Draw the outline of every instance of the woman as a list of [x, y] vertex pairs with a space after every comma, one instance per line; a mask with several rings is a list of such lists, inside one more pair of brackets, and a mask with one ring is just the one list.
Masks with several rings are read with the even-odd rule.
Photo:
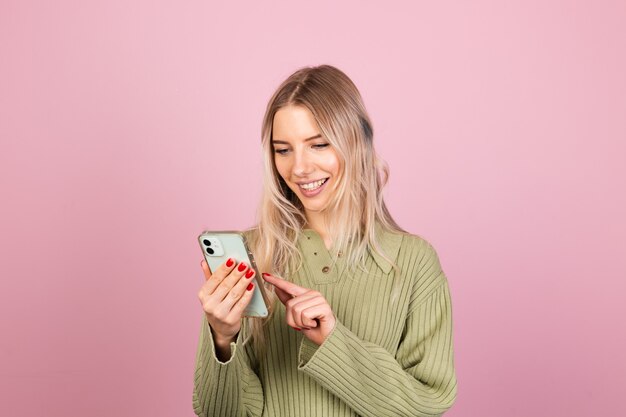
[[382, 191], [389, 173], [375, 153], [371, 123], [357, 88], [344, 73], [330, 65], [299, 69], [280, 85], [268, 104], [262, 127], [265, 179], [258, 226], [245, 232], [260, 271], [267, 289], [273, 289], [272, 313], [266, 320], [240, 318], [251, 297], [255, 271], [231, 259], [212, 273], [204, 260], [201, 264], [207, 280], [198, 293], [206, 317], [202, 325], [196, 361], [193, 407], [198, 416], [429, 416], [440, 415], [453, 405], [457, 389], [453, 358], [452, 313], [448, 284], [434, 248], [422, 238], [404, 232], [393, 220], [383, 201]]

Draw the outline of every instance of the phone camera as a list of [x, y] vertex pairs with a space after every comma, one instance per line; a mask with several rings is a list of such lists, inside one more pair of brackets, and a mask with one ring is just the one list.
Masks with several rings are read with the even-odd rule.
[[219, 236], [212, 235], [206, 234], [200, 238], [200, 245], [204, 252], [205, 256], [211, 256], [218, 257], [224, 255], [224, 250], [222, 247]]

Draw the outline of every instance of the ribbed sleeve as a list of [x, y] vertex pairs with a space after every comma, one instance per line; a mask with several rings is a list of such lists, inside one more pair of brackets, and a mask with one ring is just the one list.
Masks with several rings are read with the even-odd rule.
[[438, 416], [451, 407], [456, 395], [456, 382], [450, 345], [452, 337], [451, 307], [447, 283], [443, 282], [408, 318], [402, 341], [394, 357], [378, 345], [362, 341], [340, 322], [322, 345], [318, 347], [307, 339], [302, 340], [300, 351], [300, 369], [346, 403], [360, 415], [365, 417], [400, 416]]
[[216, 357], [212, 333], [206, 319], [203, 314], [199, 342], [197, 351], [193, 397], [193, 407], [195, 414], [202, 417], [261, 416], [263, 409], [263, 390], [258, 377], [250, 366], [251, 358], [249, 347], [243, 344], [244, 335], [240, 332], [235, 342], [231, 343], [231, 358], [226, 362], [220, 362]]

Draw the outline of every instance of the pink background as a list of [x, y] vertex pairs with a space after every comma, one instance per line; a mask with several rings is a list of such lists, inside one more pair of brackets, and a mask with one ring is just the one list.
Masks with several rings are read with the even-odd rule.
[[227, 2], [120, 0], [96, 2], [3, 0], [0, 5], [0, 225], [0, 416], [193, 416], [191, 401], [195, 352], [202, 313], [196, 294], [203, 281], [196, 235], [205, 228], [243, 228], [253, 224], [260, 190], [260, 125], [267, 100], [281, 81], [300, 66], [330, 63], [344, 70], [358, 85], [373, 119], [377, 149], [391, 166], [391, 182], [385, 194], [391, 210], [403, 228], [426, 237], [437, 249], [452, 290], [459, 396], [448, 416], [626, 416], [626, 330], [626, 218], [626, 1], [581, 1], [363, 2]]

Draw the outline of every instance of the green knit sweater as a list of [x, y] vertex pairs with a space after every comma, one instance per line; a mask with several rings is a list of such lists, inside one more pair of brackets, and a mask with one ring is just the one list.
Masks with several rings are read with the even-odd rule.
[[435, 250], [427, 241], [417, 236], [391, 233], [384, 233], [381, 240], [383, 250], [400, 268], [400, 292], [395, 302], [389, 303], [394, 283], [394, 271], [391, 265], [376, 253], [371, 253], [366, 264], [369, 273], [358, 272], [351, 275], [346, 272], [342, 257], [331, 269], [331, 256], [320, 236], [314, 230], [304, 230], [298, 244], [304, 258], [303, 268], [292, 275], [283, 277], [301, 286], [317, 290], [325, 296], [336, 317], [336, 326], [322, 345], [318, 346], [285, 323], [285, 307], [279, 302], [275, 313], [266, 327], [267, 350], [262, 357], [257, 358], [243, 331], [231, 345], [231, 359], [222, 363], [216, 358], [211, 330], [203, 314], [196, 359], [193, 407], [196, 415], [204, 417], [255, 416], [271, 417], [416, 416], [437, 416], [449, 409], [456, 398], [457, 384], [454, 367], [451, 300], [448, 284]]

